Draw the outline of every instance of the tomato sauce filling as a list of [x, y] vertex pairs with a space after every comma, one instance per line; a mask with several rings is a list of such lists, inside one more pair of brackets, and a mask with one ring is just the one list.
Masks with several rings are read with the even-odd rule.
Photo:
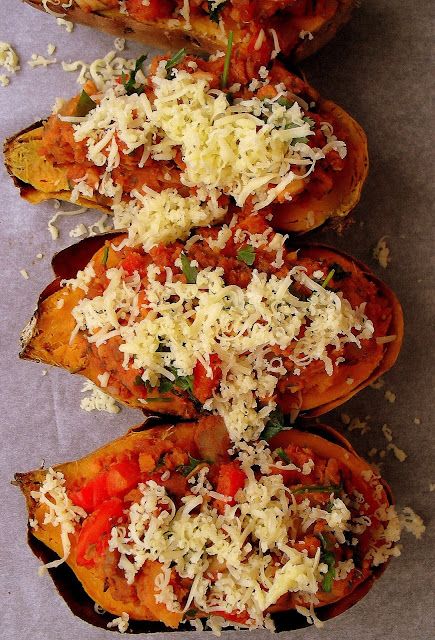
[[[152, 263], [161, 269], [155, 278], [164, 285], [170, 268], [173, 282], [188, 282], [180, 262], [181, 255], [198, 265], [197, 270], [222, 268], [224, 283], [245, 289], [251, 281], [254, 270], [279, 278], [285, 278], [293, 267], [300, 266], [304, 268], [308, 277], [321, 285], [330, 274], [327, 289], [340, 294], [354, 309], [364, 303], [366, 317], [373, 323], [374, 331], [370, 339], [361, 339], [359, 346], [350, 341], [338, 347], [331, 344], [327, 348], [327, 354], [332, 363], [332, 375], [327, 374], [323, 360], [314, 360], [304, 367], [297, 368], [289, 358], [294, 347], [290, 346], [286, 351], [272, 345], [269, 359], [279, 355], [286, 370], [285, 374], [278, 374], [274, 398], [285, 413], [311, 408], [305, 399], [307, 393], [315, 396], [316, 407], [322, 404], [322, 393], [329, 400], [346, 394], [368, 377], [379, 364], [383, 356], [384, 345], [377, 342], [377, 338], [387, 335], [392, 316], [390, 302], [376, 284], [351, 260], [329, 249], [310, 247], [295, 250], [283, 249], [282, 266], [276, 266], [276, 249], [271, 249], [270, 244], [275, 236], [262, 215], [241, 216], [231, 230], [232, 234], [223, 247], [211, 248], [206, 240], [216, 240], [220, 231], [218, 227], [205, 228], [195, 231], [199, 239], [187, 248], [179, 241], [166, 245], [159, 245], [146, 254], [141, 246], [114, 249], [126, 240], [124, 235], [107, 244], [93, 257], [94, 274], [85, 297], [90, 300], [103, 294], [110, 281], [106, 275], [108, 269], [116, 268], [122, 270], [121, 278], [129, 278], [135, 274], [140, 275], [139, 313], [135, 323], [146, 317], [149, 311], [145, 291], [148, 284], [147, 269]], [[123, 342], [121, 336], [114, 336], [98, 346], [94, 343], [88, 345], [89, 357], [101, 373], [110, 372], [106, 391], [126, 401], [138, 401], [136, 405], [187, 417], [193, 417], [206, 401], [218, 392], [222, 375], [220, 358], [217, 353], [210, 353], [211, 375], [199, 358], [191, 376], [179, 377], [175, 371], [175, 379], [172, 383], [161, 376], [159, 387], [152, 387], [142, 379], [144, 370], [125, 365], [124, 354], [119, 350]], [[291, 293], [301, 300], [307, 300], [311, 294], [310, 290], [298, 282], [291, 284]], [[264, 234], [269, 228], [270, 232], [262, 244], [249, 252], [249, 238], [254, 234]], [[253, 260], [249, 266], [241, 257], [247, 249]], [[240, 231], [247, 231], [247, 240], [238, 240]], [[305, 329], [303, 324], [298, 339], [303, 336]], [[128, 316], [120, 324], [128, 324]]]
[[[127, 584], [124, 570], [119, 567], [120, 555], [119, 550], [108, 547], [113, 527], [128, 527], [128, 511], [134, 503], [139, 503], [143, 495], [140, 485], [152, 482], [163, 488], [177, 510], [183, 507], [185, 496], [193, 496], [192, 484], [207, 466], [206, 479], [211, 486], [206, 507], [223, 514], [227, 505], [236, 506], [248, 481], [239, 459], [222, 448], [217, 434], [224, 436], [220, 419], [212, 416], [196, 426], [194, 436], [183, 441], [151, 437], [135, 440], [135, 444], [93, 460], [94, 476], [76, 477], [68, 486], [68, 495], [73, 502], [89, 513], [76, 533], [75, 562], [95, 572], [115, 600], [141, 605], [146, 594], [154, 591], [152, 582], [160, 571], [160, 563], [148, 560], [131, 583]], [[293, 503], [329, 513], [334, 508], [333, 501], [339, 497], [349, 508], [351, 524], [362, 515], [372, 523], [361, 532], [348, 530], [339, 541], [327, 519], [317, 518], [307, 527], [300, 518], [296, 530], [293, 522], [286, 544], [312, 559], [320, 552], [320, 562], [327, 565], [319, 582], [317, 596], [319, 605], [331, 603], [351, 593], [358, 584], [369, 576], [372, 570], [372, 562], [367, 552], [371, 545], [380, 546], [384, 543], [383, 534], [385, 523], [376, 508], [388, 503], [384, 490], [354, 477], [343, 449], [335, 447], [335, 451], [342, 451], [343, 457], [328, 457], [313, 449], [307, 433], [306, 444], [292, 443], [290, 434], [288, 445], [272, 450], [273, 461], [267, 473], [261, 472], [255, 464], [252, 468], [257, 482], [265, 475], [280, 475]], [[186, 603], [194, 580], [180, 577], [172, 566], [170, 584], [182, 609]], [[177, 626], [182, 616], [169, 612], [147, 595], [146, 604], [157, 617], [170, 626]], [[283, 595], [273, 607], [273, 611], [309, 605], [301, 593]], [[202, 553], [208, 561], [207, 577], [217, 579], [225, 567], [204, 549]], [[249, 616], [243, 611], [215, 612], [229, 620], [249, 624]], [[273, 556], [275, 572], [287, 562], [285, 554], [275, 550]], [[152, 517], [156, 517], [167, 507], [158, 504]], [[191, 609], [186, 618], [205, 614]], [[199, 512], [199, 507], [190, 512], [193, 517]], [[253, 554], [257, 546], [252, 538]], [[342, 563], [348, 563], [343, 575]]]
[[[333, 120], [328, 113], [317, 111], [318, 94], [298, 77], [285, 69], [281, 63], [275, 61], [269, 70], [268, 83], [254, 90], [248, 88], [252, 78], [257, 76], [259, 67], [268, 63], [268, 59], [262, 60], [246, 51], [243, 44], [233, 48], [227, 86], [241, 84], [240, 90], [231, 94], [232, 99], [257, 97], [264, 102], [277, 96], [277, 86], [285, 87], [290, 96], [285, 105], [290, 106], [294, 101], [291, 95], [296, 96], [309, 106], [303, 109], [304, 117], [309, 120], [312, 133], [305, 140], [309, 147], [322, 149], [328, 142], [325, 132], [325, 124], [331, 126], [337, 139], [346, 142], [347, 132], [339, 122]], [[175, 189], [183, 196], [196, 195], [196, 187], [187, 187], [180, 181], [180, 173], [186, 170], [181, 147], [172, 160], [155, 160], [150, 153], [142, 167], [143, 145], [129, 153], [123, 142], [116, 138], [120, 158], [119, 165], [110, 172], [114, 184], [122, 186], [122, 200], [129, 200], [131, 191], [135, 189], [143, 195], [145, 186], [159, 193], [165, 189]], [[57, 114], [53, 114], [45, 124], [39, 153], [55, 166], [66, 170], [68, 181], [72, 189], [78, 181], [83, 181], [94, 190], [106, 171], [106, 166], [97, 166], [87, 157], [88, 149], [86, 140], [75, 141], [73, 123], [60, 120]], [[332, 191], [340, 173], [346, 165], [346, 157], [342, 158], [335, 149], [330, 148], [321, 159], [317, 160], [313, 170], [307, 178], [302, 177], [307, 167], [292, 164], [292, 170], [296, 178], [276, 196], [276, 203], [286, 202], [289, 198], [294, 203], [303, 195], [319, 200]], [[224, 58], [209, 61], [187, 56], [176, 67], [201, 78], [205, 73], [212, 89], [219, 89], [224, 68]], [[160, 60], [168, 60], [167, 56], [153, 60], [150, 74], [143, 88], [151, 104], [154, 98], [152, 77]], [[60, 116], [73, 116], [76, 112], [79, 95], [66, 103], [59, 111]], [[111, 199], [96, 189], [92, 197], [101, 204], [110, 205]], [[83, 89], [98, 102], [97, 89], [89, 80]], [[226, 204], [228, 197], [224, 193], [219, 200], [221, 207]], [[102, 150], [106, 158], [109, 154], [109, 146]], [[190, 66], [193, 62], [198, 66], [195, 70]]]

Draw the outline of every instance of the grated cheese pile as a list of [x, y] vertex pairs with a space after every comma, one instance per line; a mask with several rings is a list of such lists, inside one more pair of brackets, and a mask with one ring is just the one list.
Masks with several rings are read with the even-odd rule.
[[[147, 267], [147, 284], [144, 291], [148, 315], [136, 322], [139, 313], [146, 313], [145, 307], [139, 308], [138, 296], [143, 285], [137, 272], [127, 277], [123, 270], [116, 267], [108, 269], [106, 273], [109, 284], [102, 295], [89, 299], [84, 297], [71, 312], [77, 323], [70, 340], [80, 331], [88, 332], [88, 342], [99, 346], [110, 338], [120, 336], [123, 343], [119, 348], [124, 355], [123, 368], [144, 369], [142, 379], [155, 387], [163, 376], [171, 381], [175, 379], [172, 369], [176, 368], [178, 376], [190, 376], [199, 359], [211, 378], [210, 354], [217, 354], [221, 361], [222, 377], [219, 388], [205, 404], [205, 408], [223, 417], [231, 438], [236, 441], [258, 437], [276, 404], [272, 398], [280, 375], [287, 373], [282, 356], [272, 356], [271, 346], [286, 352], [286, 357], [298, 370], [317, 360], [323, 362], [328, 376], [333, 374], [333, 363], [326, 350], [329, 344], [340, 350], [347, 341], [360, 345], [360, 340], [370, 338], [374, 330], [372, 322], [364, 315], [364, 303], [355, 309], [341, 295], [325, 289], [307, 276], [303, 267], [294, 267], [284, 279], [254, 270], [247, 289], [225, 284], [222, 267], [199, 270], [196, 284], [186, 284], [174, 278], [174, 273], [168, 266], [165, 271], [166, 282], [159, 282], [160, 267], [152, 264]], [[91, 263], [76, 278], [63, 283], [87, 292], [88, 285], [95, 274]], [[294, 281], [301, 283], [314, 293], [306, 301], [299, 300], [288, 289]], [[298, 336], [303, 327], [304, 335]]]
[[[69, 538], [69, 534], [74, 533], [75, 525], [82, 518], [86, 517], [87, 513], [81, 507], [74, 505], [68, 496], [65, 487], [65, 478], [61, 472], [57, 472], [50, 468], [45, 477], [39, 491], [31, 491], [30, 496], [36, 501], [48, 508], [45, 515], [42, 525], [50, 524], [55, 527], [60, 526], [61, 530], [61, 539], [63, 551], [63, 556], [59, 559], [46, 564], [40, 567], [39, 571], [41, 575], [49, 568], [53, 568], [58, 566], [66, 560], [70, 553], [71, 545]], [[38, 524], [34, 519], [30, 523], [33, 528], [37, 528]]]
[[[251, 466], [260, 464], [262, 473], [266, 473], [274, 461], [264, 442], [254, 446], [246, 445], [238, 455], [242, 469], [247, 475], [245, 486], [237, 494], [238, 505], [226, 505], [223, 515], [210, 506], [209, 497], [218, 497], [207, 478], [208, 468], [203, 466], [196, 477], [191, 478], [191, 494], [182, 499], [183, 506], [177, 509], [164, 488], [151, 480], [139, 486], [142, 496], [140, 502], [132, 504], [128, 514], [128, 525], [113, 527], [108, 549], [120, 552], [119, 567], [124, 571], [128, 584], [133, 584], [136, 575], [147, 560], [161, 562], [162, 570], [156, 581], [156, 602], [163, 602], [169, 611], [180, 612], [181, 608], [169, 583], [172, 570], [183, 578], [194, 580], [183, 611], [195, 608], [206, 613], [247, 611], [254, 628], [264, 626], [264, 611], [287, 592], [299, 593], [300, 597], [318, 592], [318, 583], [329, 568], [320, 561], [320, 548], [313, 559], [289, 545], [289, 540], [298, 530], [306, 531], [315, 520], [325, 519], [332, 532], [339, 538], [350, 526], [350, 512], [338, 497], [333, 500], [331, 510], [311, 509], [309, 499], [299, 504], [288, 494], [281, 475], [264, 476], [257, 480]], [[277, 566], [272, 554], [281, 559]]]
[[80, 403], [80, 407], [84, 410], [89, 412], [94, 410], [103, 411], [114, 414], [119, 412], [120, 408], [112, 397], [103, 391], [96, 385], [90, 381], [86, 381], [82, 388], [82, 392], [91, 392], [91, 395], [83, 398]]
[[[145, 93], [126, 95], [123, 84], [107, 85], [104, 93], [96, 96], [97, 106], [85, 116], [72, 119], [75, 141], [80, 142], [85, 140], [88, 147], [88, 159], [98, 166], [106, 165], [106, 171], [100, 183], [94, 187], [82, 181], [90, 196], [96, 188], [100, 193], [121, 199], [109, 175], [119, 164], [119, 140], [126, 146], [126, 154], [144, 145], [141, 168], [149, 156], [159, 161], [172, 160], [180, 149], [185, 167], [179, 176], [185, 187], [204, 189], [206, 194], [226, 193], [233, 196], [238, 206], [243, 206], [249, 196], [254, 196], [255, 208], [260, 209], [271, 203], [282, 193], [289, 199], [304, 188], [304, 184], [320, 159], [332, 148], [343, 158], [346, 154], [346, 144], [335, 137], [331, 125], [323, 122], [322, 129], [328, 142], [323, 148], [311, 147], [306, 142], [315, 133], [310, 129], [315, 124], [309, 119], [297, 101], [280, 103], [287, 94], [285, 87], [269, 100], [236, 98], [233, 105], [229, 104], [225, 92], [211, 88], [206, 74], [192, 74], [182, 70], [174, 70], [174, 78], [167, 79], [164, 59], [152, 79], [155, 99], [151, 102]], [[97, 87], [101, 91], [105, 85], [99, 77]], [[109, 188], [116, 193], [107, 193], [106, 182]], [[94, 79], [91, 65], [90, 76]]]
[[[5, 42], [0, 42], [0, 67], [4, 67], [9, 73], [13, 74], [19, 71], [20, 69], [19, 59], [18, 56], [10, 44]], [[5, 74], [0, 74], [0, 85], [4, 87], [9, 85], [11, 79]]]

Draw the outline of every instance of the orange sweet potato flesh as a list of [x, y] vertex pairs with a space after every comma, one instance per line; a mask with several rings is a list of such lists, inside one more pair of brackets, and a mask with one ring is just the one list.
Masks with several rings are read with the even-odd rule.
[[[176, 25], [175, 21], [168, 25], [168, 20], [160, 18], [141, 21], [130, 15], [122, 14], [112, 3], [93, 1], [74, 0], [70, 6], [60, 12], [65, 14], [66, 19], [95, 28], [113, 35], [129, 38], [150, 46], [160, 48], [177, 50], [184, 47], [190, 52], [200, 55], [225, 50], [229, 30], [234, 31], [234, 39], [236, 43], [246, 35], [246, 25], [237, 23], [230, 19], [224, 22], [224, 29], [204, 15], [191, 15], [191, 29], [186, 30], [183, 24]], [[357, 0], [337, 0], [335, 9], [325, 16], [295, 16], [290, 20], [283, 21], [282, 14], [264, 23], [257, 22], [253, 27], [264, 27], [267, 34], [268, 28], [275, 27], [284, 52], [294, 61], [299, 61], [316, 52], [334, 37], [337, 32], [349, 19]], [[42, 0], [24, 0], [28, 5], [44, 11]], [[60, 5], [48, 3], [48, 7], [58, 13]], [[310, 32], [311, 37], [299, 38], [300, 31]], [[90, 6], [91, 10], [84, 10], [84, 6]]]
[[[76, 531], [69, 535], [71, 550], [66, 563], [48, 571], [56, 586], [74, 613], [91, 624], [105, 628], [110, 617], [97, 615], [94, 609], [95, 602], [108, 612], [116, 616], [126, 611], [130, 618], [130, 632], [138, 633], [167, 630], [178, 627], [183, 616], [166, 611], [166, 606], [156, 603], [152, 596], [155, 578], [160, 568], [159, 562], [147, 562], [135, 589], [139, 597], [124, 595], [119, 590], [115, 594], [102, 577], [93, 567], [82, 566], [77, 563], [76, 551], [81, 525], [76, 525]], [[121, 454], [144, 451], [160, 442], [169, 443], [169, 449], [177, 447], [198, 457], [206, 455], [215, 460], [222, 454], [221, 448], [225, 432], [222, 422], [216, 417], [211, 425], [207, 417], [208, 422], [181, 423], [176, 426], [162, 425], [146, 429], [146, 424], [133, 428], [124, 436], [102, 447], [82, 459], [58, 465], [53, 470], [63, 472], [67, 494], [78, 485], [82, 485], [95, 476], [105, 464]], [[351, 483], [375, 509], [379, 504], [387, 507], [393, 504], [391, 489], [380, 479], [370, 482], [362, 477], [362, 472], [372, 472], [371, 467], [358, 456], [344, 437], [327, 426], [315, 424], [302, 431], [294, 429], [281, 432], [270, 441], [270, 449], [283, 448], [293, 445], [308, 447], [315, 455], [327, 460], [333, 458], [346, 468]], [[45, 562], [53, 559], [52, 551], [59, 556], [63, 555], [60, 528], [49, 524], [43, 524], [45, 507], [37, 503], [29, 493], [38, 490], [48, 471], [40, 469], [32, 472], [15, 474], [15, 481], [25, 496], [29, 518], [38, 522], [38, 528], [29, 527], [29, 543], [35, 554]], [[327, 593], [318, 591], [320, 604], [315, 613], [322, 620], [327, 620], [344, 611], [361, 599], [386, 568], [388, 561], [352, 582], [354, 589], [344, 596], [338, 590]], [[295, 605], [293, 595], [289, 593], [270, 609], [278, 630], [289, 630], [307, 626], [306, 619], [293, 611]], [[214, 442], [202, 445], [204, 432], [210, 432], [211, 427], [218, 436]], [[370, 532], [361, 549], [364, 555], [372, 541]], [[381, 484], [381, 490], [376, 490], [376, 484]], [[166, 625], [157, 624], [158, 619]]]
[[[336, 367], [333, 376], [328, 376], [322, 367], [316, 372], [312, 372], [299, 391], [278, 388], [277, 402], [285, 413], [290, 414], [295, 411], [310, 416], [320, 415], [343, 403], [391, 367], [399, 354], [403, 333], [403, 314], [398, 300], [384, 283], [372, 275], [367, 267], [342, 252], [322, 246], [306, 245], [299, 248], [299, 255], [334, 260], [339, 259], [345, 270], [360, 274], [363, 283], [371, 283], [376, 287], [377, 294], [389, 310], [389, 314], [382, 323], [384, 335], [396, 335], [395, 340], [379, 345], [374, 339], [363, 341], [361, 348], [350, 353], [350, 360]], [[81, 289], [74, 291], [60, 287], [60, 279], [75, 277], [78, 270], [83, 269], [92, 257], [95, 264], [101, 263], [104, 251], [102, 245], [107, 237], [112, 240], [121, 236], [111, 235], [82, 241], [56, 255], [53, 261], [53, 267], [57, 277], [41, 295], [34, 316], [22, 333], [22, 350], [19, 357], [61, 367], [73, 373], [79, 373], [100, 386], [98, 376], [105, 373], [105, 366], [99, 354], [92, 350], [84, 334], [79, 333], [70, 345], [70, 337], [76, 323], [70, 312], [80, 299], [86, 296]], [[187, 419], [197, 417], [200, 409], [187, 394], [174, 395], [171, 391], [163, 395], [171, 400], [159, 401], [157, 393], [148, 407], [134, 395], [135, 388], [128, 389], [111, 377], [110, 385], [104, 390], [128, 406], [140, 408], [147, 414], [151, 413], [173, 414]], [[118, 351], [118, 343], [113, 339], [107, 342], [111, 364], [110, 372], [115, 378], [122, 365], [122, 355]], [[117, 260], [117, 253], [111, 251], [109, 260]], [[58, 308], [58, 300], [63, 300], [63, 307]]]

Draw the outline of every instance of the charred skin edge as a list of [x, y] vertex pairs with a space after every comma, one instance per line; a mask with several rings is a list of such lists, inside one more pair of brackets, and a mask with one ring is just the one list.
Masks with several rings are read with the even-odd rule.
[[[91, 585], [91, 589], [97, 589], [97, 601], [89, 594], [75, 572], [86, 577], [87, 569], [80, 567], [71, 568], [66, 562], [57, 567], [48, 571], [59, 594], [64, 600], [74, 615], [94, 626], [107, 629], [107, 623], [126, 609], [125, 605], [112, 599], [103, 589], [103, 585], [95, 581]], [[282, 432], [270, 440], [271, 450], [293, 443], [310, 446], [317, 455], [347, 460], [345, 464], [353, 474], [363, 469], [372, 471], [370, 465], [361, 459], [345, 437], [327, 425], [321, 424], [313, 424]], [[391, 557], [386, 562], [372, 569], [371, 574], [357, 584], [351, 593], [333, 602], [319, 606], [315, 609], [317, 617], [322, 621], [326, 621], [346, 611], [364, 597], [386, 569]], [[147, 422], [129, 430], [126, 435], [101, 447], [82, 459], [52, 467], [56, 471], [62, 471], [91, 459], [96, 458], [114, 446], [118, 451], [130, 439], [145, 431], [144, 437], [153, 437], [156, 433], [177, 435], [187, 429], [192, 433], [195, 423], [186, 423], [174, 427], [170, 425], [161, 425], [148, 430]], [[37, 532], [28, 524], [28, 544], [35, 556], [45, 563], [58, 559], [62, 552], [61, 542], [48, 534], [48, 540], [59, 553], [49, 547], [37, 537]], [[38, 470], [33, 472], [15, 474], [13, 483], [20, 488], [26, 500], [29, 518], [33, 517], [35, 504], [29, 492], [38, 489], [45, 476], [46, 471]], [[284, 609], [271, 612], [277, 632], [295, 630], [310, 626], [305, 617], [293, 609]], [[159, 621], [129, 619], [129, 632], [134, 634], [176, 631], [184, 630], [171, 628]], [[389, 485], [380, 477], [379, 482], [385, 491], [386, 501], [389, 507], [395, 503]], [[101, 615], [96, 613], [94, 608], [95, 600], [107, 611]], [[115, 607], [113, 614], [106, 613], [111, 607]], [[58, 530], [53, 530], [55, 536]], [[192, 435], [190, 441], [194, 441]]]
[[[123, 15], [116, 9], [86, 12], [81, 9], [75, 4], [67, 9], [47, 3], [55, 13], [64, 14], [65, 18], [74, 22], [100, 30], [115, 36], [125, 37], [149, 46], [177, 50], [184, 47], [190, 53], [201, 55], [212, 54], [226, 49], [227, 36], [222, 34], [218, 26], [207, 17], [192, 17], [193, 27], [190, 31], [174, 26], [169, 27], [166, 20], [160, 19], [156, 21], [141, 22], [129, 16]], [[349, 20], [353, 10], [360, 0], [338, 0], [339, 4], [336, 13], [329, 20], [325, 20], [318, 28], [312, 30], [314, 38], [310, 41], [307, 37], [299, 40], [287, 57], [294, 62], [298, 62], [315, 53], [333, 38], [336, 34]], [[29, 5], [45, 12], [44, 7], [41, 0], [23, 0]], [[239, 30], [235, 22], [226, 28], [234, 30], [234, 40], [237, 44], [239, 37]]]
[[[309, 192], [304, 193], [294, 202], [276, 203], [272, 205], [273, 216], [272, 225], [275, 229], [302, 234], [320, 226], [328, 221], [331, 225], [340, 230], [346, 222], [346, 218], [359, 202], [363, 186], [368, 173], [369, 163], [366, 135], [360, 125], [346, 112], [332, 101], [323, 99], [317, 92], [316, 100], [320, 112], [330, 114], [334, 122], [338, 123], [346, 131], [347, 157], [345, 167], [334, 175], [334, 186], [331, 192], [319, 199], [314, 198]], [[42, 137], [42, 120], [7, 139], [3, 148], [6, 168], [22, 198], [33, 204], [37, 204], [46, 200], [55, 199], [69, 202], [71, 193], [69, 189], [43, 191], [17, 177], [22, 172], [16, 163], [22, 163], [21, 145], [37, 144]], [[80, 195], [75, 203], [81, 206], [91, 207], [111, 214], [110, 199], [97, 194], [94, 199], [86, 198]], [[55, 169], [39, 156], [35, 147], [31, 150], [33, 166], [39, 162], [42, 170], [48, 165], [50, 171]], [[58, 168], [59, 180], [64, 172]], [[62, 178], [66, 183], [66, 174]], [[307, 84], [306, 79], [302, 76], [303, 81]]]
[[[362, 272], [369, 282], [373, 282], [383, 297], [387, 299], [392, 313], [387, 335], [397, 335], [395, 340], [384, 344], [382, 359], [366, 378], [354, 386], [344, 385], [345, 393], [327, 400], [316, 406], [301, 409], [300, 417], [313, 417], [321, 415], [344, 403], [392, 367], [398, 357], [403, 339], [404, 325], [402, 308], [396, 296], [383, 281], [373, 275], [366, 265], [343, 251], [320, 244], [298, 242], [297, 248], [330, 252], [355, 264]], [[88, 264], [95, 252], [101, 249], [105, 242], [121, 235], [115, 232], [87, 238], [55, 254], [52, 260], [52, 266], [56, 279], [46, 287], [40, 296], [33, 316], [22, 332], [20, 340], [21, 345], [20, 358], [49, 364], [60, 365], [47, 359], [33, 343], [40, 333], [39, 323], [41, 316], [41, 304], [50, 296], [60, 290], [61, 279], [71, 279]], [[168, 406], [163, 403], [153, 402], [153, 408], [145, 407], [137, 401], [128, 402], [124, 399], [114, 396], [118, 400], [127, 405], [141, 410], [146, 415], [176, 415], [185, 419], [196, 419], [201, 413], [187, 398], [181, 405], [181, 399], [174, 396], [176, 405], [172, 411], [168, 411]], [[279, 403], [284, 413], [290, 414], [294, 407], [288, 404], [285, 393], [280, 396]], [[76, 369], [67, 368], [70, 372], [88, 376], [84, 371], [87, 365], [84, 360], [83, 366]], [[96, 369], [89, 379], [100, 387], [97, 376], [100, 372]], [[289, 247], [294, 249], [297, 247], [289, 243]], [[181, 413], [177, 413], [177, 407], [182, 409]], [[170, 391], [168, 397], [172, 397]]]

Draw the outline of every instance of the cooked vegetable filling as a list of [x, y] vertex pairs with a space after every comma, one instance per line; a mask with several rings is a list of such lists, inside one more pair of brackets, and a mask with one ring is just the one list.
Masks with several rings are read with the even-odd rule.
[[[64, 559], [82, 568], [81, 577], [86, 587], [87, 571], [105, 586], [122, 611], [136, 613], [144, 605], [152, 615], [175, 628], [185, 619], [214, 615], [254, 628], [270, 624], [268, 612], [306, 606], [314, 617], [313, 607], [333, 602], [352, 592], [379, 565], [398, 553], [394, 547], [399, 531], [397, 517], [378, 479], [352, 454], [353, 463], [342, 448], [328, 443], [323, 454], [320, 438], [297, 432], [288, 433], [278, 448], [270, 450], [264, 441], [232, 451], [217, 450], [209, 429], [219, 432], [222, 424], [218, 418], [208, 418], [205, 430], [197, 425], [195, 438], [175, 440], [136, 434], [128, 445], [93, 456], [90, 468], [80, 463], [74, 474], [49, 470], [39, 491], [31, 491], [39, 521], [31, 521], [36, 533], [47, 524], [59, 526], [74, 538], [74, 544], [64, 548]], [[59, 488], [67, 495], [69, 517], [56, 521]]]
[[[355, 265], [327, 250], [290, 252], [284, 245], [285, 238], [268, 227], [259, 214], [234, 219], [228, 227], [200, 229], [184, 246], [181, 242], [156, 247], [147, 254], [137, 242], [136, 230], [130, 230], [130, 237], [120, 236], [115, 242], [106, 244], [76, 279], [65, 281], [63, 290], [56, 294], [59, 298], [81, 289], [80, 297], [72, 312], [76, 325], [69, 342], [86, 340], [93, 355], [109, 374], [106, 390], [124, 397], [131, 393], [137, 406], [147, 407], [150, 401], [158, 411], [159, 400], [168, 404], [161, 409], [170, 412], [171, 402], [183, 398], [223, 417], [233, 441], [256, 439], [265, 428], [278, 402], [287, 412], [318, 405], [320, 392], [340, 393], [358, 385], [381, 360], [384, 346], [376, 341], [387, 332], [391, 317], [391, 310], [386, 299]], [[349, 273], [349, 277], [334, 279], [336, 260], [343, 260], [341, 270]], [[306, 402], [304, 396], [307, 392], [313, 396]]]
[[[71, 201], [83, 197], [111, 206], [117, 228], [141, 212], [150, 212], [148, 230], [150, 237], [159, 241], [178, 238], [192, 227], [222, 219], [227, 209], [230, 196], [239, 207], [252, 203], [257, 211], [272, 203], [295, 203], [303, 194], [319, 200], [331, 191], [346, 162], [346, 136], [341, 126], [325, 113], [316, 113], [318, 96], [312, 89], [277, 63], [269, 70], [262, 66], [257, 79], [245, 79], [243, 70], [237, 70], [237, 52], [231, 54], [231, 63], [220, 58], [212, 62], [190, 56], [158, 59], [153, 62], [150, 76], [140, 85], [136, 82], [142, 58], [128, 79], [124, 76], [121, 82], [112, 82], [102, 93], [89, 81], [80, 96], [68, 102], [47, 121], [38, 152], [57, 169], [64, 170], [71, 189]], [[159, 198], [175, 225], [156, 215], [153, 201]], [[186, 199], [182, 214], [175, 214], [182, 197]], [[220, 89], [223, 79], [228, 88]]]

